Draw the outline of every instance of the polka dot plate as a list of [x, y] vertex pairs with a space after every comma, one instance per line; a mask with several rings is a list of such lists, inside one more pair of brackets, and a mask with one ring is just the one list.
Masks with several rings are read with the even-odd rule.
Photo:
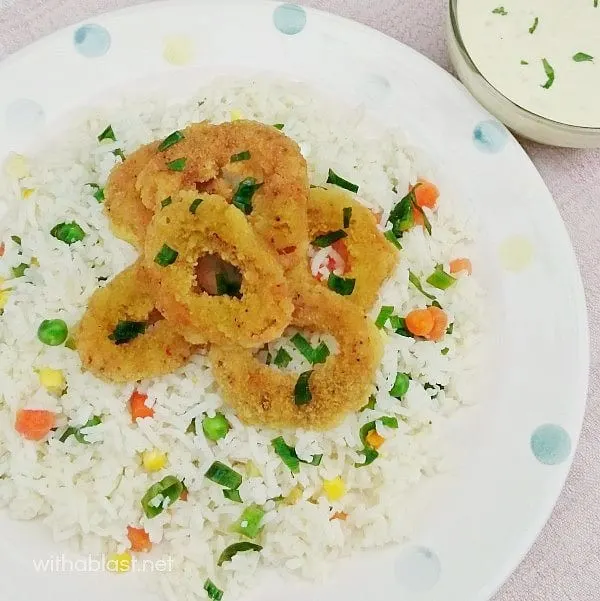
[[[489, 296], [485, 314], [490, 330], [490, 350], [485, 362], [485, 392], [478, 406], [458, 413], [447, 432], [453, 451], [451, 471], [427, 482], [414, 496], [423, 518], [407, 545], [358, 556], [335, 567], [331, 579], [317, 585], [268, 582], [248, 598], [326, 601], [368, 598], [372, 601], [486, 601], [514, 569], [548, 518], [566, 477], [579, 434], [585, 404], [588, 338], [582, 286], [570, 241], [549, 192], [521, 147], [503, 126], [486, 113], [455, 79], [419, 54], [386, 36], [356, 23], [295, 5], [253, 1], [208, 2], [171, 0], [104, 15], [58, 32], [0, 63], [0, 160], [10, 151], [25, 151], [65, 116], [119, 90], [148, 81], [176, 88], [178, 81], [205, 83], [217, 74], [266, 72], [311, 84], [343, 102], [353, 98], [384, 122], [402, 127], [436, 164], [445, 188], [473, 199], [482, 230], [482, 259], [477, 267]], [[30, 559], [59, 553], [61, 547], [43, 538], [37, 525], [10, 522], [3, 517], [1, 538], [5, 594], [12, 601], [30, 600], [34, 595], [65, 600], [149, 599], [136, 573], [125, 576], [73, 573], [67, 579], [33, 570]]]

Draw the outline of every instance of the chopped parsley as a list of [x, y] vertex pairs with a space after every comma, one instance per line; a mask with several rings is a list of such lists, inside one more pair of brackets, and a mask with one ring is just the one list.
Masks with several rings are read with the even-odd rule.
[[131, 341], [146, 331], [147, 323], [142, 321], [136, 321], [124, 320], [118, 322], [113, 331], [108, 337], [111, 340], [117, 345], [120, 345]]
[[493, 14], [497, 14], [499, 15], [506, 16], [508, 13], [503, 6], [500, 6], [491, 11]]
[[575, 62], [582, 62], [593, 61], [594, 57], [586, 53], [580, 52], [578, 52], [572, 57]]
[[187, 157], [182, 157], [167, 163], [167, 168], [171, 171], [180, 172], [184, 171], [187, 161]]
[[355, 278], [346, 278], [339, 276], [332, 272], [329, 275], [327, 284], [329, 289], [343, 296], [348, 296], [352, 294], [354, 290], [356, 282]]
[[249, 160], [251, 157], [251, 152], [246, 150], [231, 156], [230, 161], [232, 163]]
[[116, 138], [113, 129], [111, 125], [108, 125], [104, 131], [96, 137], [100, 143], [104, 140], [109, 140], [116, 141]]
[[261, 183], [257, 183], [256, 179], [252, 177], [248, 177], [240, 182], [237, 189], [233, 195], [232, 204], [247, 215], [248, 215], [253, 211], [252, 199], [255, 193], [263, 184]]
[[547, 79], [546, 83], [541, 85], [544, 89], [549, 89], [552, 85], [554, 83], [555, 75], [554, 69], [550, 63], [548, 62], [546, 58], [542, 58], [542, 62], [545, 72], [547, 76]]
[[158, 147], [158, 151], [162, 152], [184, 139], [184, 135], [180, 130], [176, 130], [164, 139]]
[[539, 23], [539, 18], [536, 16], [533, 23], [529, 29], [530, 30], [528, 30], [530, 34], [533, 34], [537, 28]]
[[175, 262], [178, 256], [178, 252], [171, 248], [167, 244], [163, 244], [162, 248], [160, 250], [154, 258], [154, 262], [163, 267], [168, 266]]

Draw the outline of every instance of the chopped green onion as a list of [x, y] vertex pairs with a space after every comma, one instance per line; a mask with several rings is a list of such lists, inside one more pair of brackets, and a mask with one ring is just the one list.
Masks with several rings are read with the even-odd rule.
[[370, 432], [376, 429], [376, 421], [372, 421], [367, 423], [366, 423], [360, 428], [359, 433], [359, 437], [361, 441], [365, 447], [371, 447], [367, 441], [367, 437]]
[[504, 16], [506, 16], [508, 13], [503, 6], [501, 6], [496, 8], [491, 12], [494, 14], [498, 14]]
[[284, 368], [288, 366], [292, 359], [291, 355], [283, 348], [280, 348], [277, 353], [273, 361], [274, 365], [278, 367], [282, 367]]
[[329, 247], [334, 243], [339, 240], [347, 237], [347, 233], [343, 230], [336, 230], [316, 237], [311, 244], [314, 246], [321, 248]]
[[292, 473], [296, 473], [299, 472], [299, 468], [300, 462], [295, 451], [294, 447], [289, 446], [281, 436], [272, 440], [271, 443], [275, 452], [282, 460]]
[[454, 327], [454, 323], [450, 323], [446, 331], [447, 334], [451, 335], [453, 332]]
[[416, 202], [413, 188], [398, 202], [392, 210], [388, 218], [387, 222], [392, 224], [392, 233], [398, 238], [400, 238], [404, 232], [410, 230], [414, 225], [414, 221], [413, 206]]
[[105, 199], [104, 188], [100, 187], [98, 184], [92, 183], [90, 183], [86, 184], [96, 191], [93, 194], [94, 198], [100, 203], [104, 201]]
[[383, 328], [388, 320], [392, 315], [394, 310], [394, 306], [382, 306], [378, 315], [375, 321], [376, 327], [380, 329]]
[[230, 425], [228, 421], [222, 413], [216, 413], [215, 417], [205, 417], [202, 422], [202, 429], [207, 439], [214, 441], [216, 441], [225, 437], [230, 429]]
[[330, 355], [330, 351], [328, 347], [325, 342], [321, 342], [313, 352], [313, 364], [317, 364], [324, 363], [329, 356]]
[[294, 401], [297, 406], [301, 406], [309, 403], [312, 399], [312, 394], [310, 390], [309, 383], [310, 377], [314, 371], [310, 370], [300, 374], [294, 388]]
[[118, 148], [114, 150], [113, 149], [112, 154], [117, 157], [118, 157], [124, 162], [126, 159], [125, 155], [122, 150], [123, 149]]
[[203, 201], [205, 199], [200, 198], [196, 198], [190, 205], [189, 209], [190, 213], [195, 214], [198, 207]]
[[235, 533], [241, 534], [250, 538], [256, 538], [262, 528], [261, 523], [265, 513], [265, 511], [257, 505], [251, 505], [244, 509], [240, 517], [232, 526], [230, 530]]
[[186, 433], [192, 433], [192, 434], [196, 435], [197, 432], [196, 427], [196, 418], [193, 418], [188, 426], [186, 430]]
[[165, 138], [158, 147], [158, 151], [162, 152], [184, 139], [184, 135], [180, 130], [176, 130]]
[[350, 225], [351, 218], [352, 214], [352, 207], [346, 207], [344, 208], [343, 209], [343, 227], [347, 229]]
[[242, 500], [238, 489], [223, 489], [223, 494], [225, 498], [234, 502], [241, 503], [242, 503]]
[[441, 354], [445, 356], [446, 355], [447, 355], [450, 349], [447, 347], [444, 348], [440, 350]]
[[528, 30], [530, 34], [533, 34], [537, 28], [539, 23], [539, 18], [536, 16], [534, 19], [533, 23], [529, 29], [530, 30]]
[[203, 587], [207, 594], [209, 599], [212, 601], [221, 601], [223, 597], [223, 591], [216, 586], [209, 578], [205, 582]]
[[168, 197], [161, 201], [161, 208], [164, 208], [172, 204], [172, 199], [170, 195], [169, 197]]
[[217, 566], [221, 566], [225, 562], [231, 560], [233, 556], [240, 552], [253, 551], [260, 552], [263, 547], [257, 544], [245, 541], [241, 542], [235, 543], [227, 547], [221, 554], [217, 562]]
[[273, 127], [281, 131], [284, 127], [285, 125], [282, 123], [276, 123], [278, 124], [274, 124]]
[[351, 295], [354, 290], [356, 281], [355, 278], [346, 278], [339, 276], [332, 272], [328, 276], [328, 288], [333, 291], [343, 296]]
[[[421, 215], [422, 216], [425, 228], [429, 235], [431, 235], [432, 231], [432, 227], [430, 222], [427, 216], [422, 207], [419, 206], [413, 196], [414, 202], [413, 206], [414, 210], [418, 211]], [[421, 184], [416, 184], [418, 185], [414, 187], [416, 187]]]
[[447, 273], [442, 269], [437, 268], [427, 279], [427, 283], [436, 288], [441, 290], [445, 290], [452, 286], [456, 282], [456, 278]]
[[153, 518], [160, 514], [168, 506], [172, 504], [180, 498], [184, 488], [183, 484], [179, 479], [174, 476], [166, 476], [165, 478], [151, 486], [141, 499], [141, 504], [147, 518]]
[[405, 318], [397, 316], [392, 316], [390, 319], [390, 323], [395, 332], [396, 333], [405, 337], [409, 337], [414, 338], [413, 334], [409, 332], [406, 326]]
[[358, 452], [365, 456], [365, 461], [362, 463], [355, 463], [353, 467], [363, 467], [371, 464], [379, 455], [379, 454], [376, 450], [369, 446], [364, 446], [366, 447]]
[[410, 378], [408, 374], [404, 373], [398, 372], [396, 376], [395, 381], [392, 388], [389, 392], [390, 396], [400, 399], [405, 395], [409, 388], [410, 382]]
[[167, 163], [167, 168], [171, 171], [180, 172], [184, 171], [187, 161], [187, 157], [182, 157]]
[[11, 238], [12, 241], [16, 243], [14, 244], [21, 245], [22, 245], [22, 240], [19, 236], [15, 235], [12, 235]]
[[396, 429], [398, 428], [398, 420], [396, 417], [384, 416], [380, 418], [380, 420], [383, 425], [389, 428]]
[[178, 252], [171, 248], [164, 243], [161, 249], [155, 257], [154, 262], [163, 267], [168, 266], [175, 262], [178, 256]]
[[409, 280], [412, 285], [420, 292], [430, 300], [436, 300], [435, 296], [426, 292], [423, 288], [418, 277], [413, 272], [409, 270]]
[[375, 409], [376, 402], [376, 398], [375, 395], [370, 395], [368, 402], [360, 409], [360, 412], [364, 411], [368, 409], [372, 410]]
[[97, 136], [98, 141], [101, 142], [104, 140], [109, 140], [116, 141], [116, 139], [112, 126], [109, 124], [103, 132]]
[[125, 321], [119, 321], [113, 331], [108, 337], [111, 340], [117, 345], [126, 344], [140, 335], [145, 333], [147, 326], [146, 322], [123, 320]]
[[83, 240], [86, 234], [82, 228], [74, 221], [68, 223], [63, 222], [56, 225], [50, 231], [51, 236], [69, 245], [79, 241]]
[[42, 320], [37, 332], [38, 339], [43, 343], [50, 346], [57, 346], [62, 344], [68, 338], [68, 328], [66, 323], [61, 319]]
[[520, 63], [522, 65], [528, 65], [529, 63], [529, 62], [525, 60], [521, 60]]
[[68, 427], [58, 440], [61, 442], [65, 442], [72, 434], [79, 443], [86, 444], [90, 443], [85, 439], [85, 435], [81, 433], [81, 429], [92, 427], [102, 423], [102, 419], [98, 416], [94, 416], [83, 425], [84, 426], [78, 427]]
[[554, 82], [555, 77], [555, 73], [552, 65], [548, 62], [546, 58], [543, 58], [542, 61], [545, 73], [547, 77], [546, 83], [541, 85], [544, 89], [549, 89]]
[[442, 309], [442, 307], [440, 303], [436, 300], [435, 300], [433, 301], [432, 301], [430, 306], [436, 307], [440, 309]]
[[25, 263], [21, 263], [15, 267], [14, 268], [13, 266], [11, 270], [14, 278], [18, 278], [23, 277], [26, 269], [30, 267], [30, 265]]
[[237, 472], [226, 465], [218, 461], [214, 461], [205, 474], [206, 478], [228, 489], [238, 489], [242, 482], [242, 476]]
[[328, 174], [327, 183], [332, 184], [355, 193], [357, 193], [359, 189], [359, 186], [343, 178], [338, 175], [331, 169], [329, 169]]
[[593, 61], [594, 57], [586, 53], [582, 52], [578, 52], [572, 57], [575, 62], [582, 62]]
[[249, 160], [251, 158], [251, 154], [250, 151], [242, 151], [242, 152], [235, 154], [231, 156], [230, 161], [231, 163]]
[[310, 343], [306, 339], [306, 338], [299, 333], [297, 333], [289, 340], [309, 363], [313, 364], [314, 350]]
[[247, 215], [251, 213], [253, 209], [252, 200], [254, 193], [264, 184], [260, 183], [257, 183], [256, 179], [252, 177], [247, 177], [239, 183], [238, 187], [233, 196], [232, 203], [235, 206]]
[[318, 454], [314, 455], [311, 461], [307, 461], [300, 459], [298, 460], [303, 463], [314, 466], [319, 466], [322, 460], [323, 456], [322, 454]]
[[395, 246], [398, 250], [402, 250], [402, 247], [397, 236], [396, 235], [393, 231], [394, 230], [389, 230], [385, 232], [384, 233], [384, 237]]
[[216, 279], [217, 295], [225, 295], [237, 298], [241, 298], [241, 277], [237, 277], [233, 274], [223, 271], [216, 274]]

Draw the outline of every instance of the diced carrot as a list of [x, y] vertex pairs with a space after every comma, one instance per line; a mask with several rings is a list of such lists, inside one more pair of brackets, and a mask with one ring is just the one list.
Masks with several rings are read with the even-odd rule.
[[414, 186], [414, 191], [416, 203], [419, 207], [426, 207], [432, 210], [436, 208], [438, 197], [439, 199], [439, 189], [432, 183], [422, 179], [419, 179], [417, 185]]
[[449, 265], [450, 269], [450, 273], [453, 274], [459, 273], [462, 271], [466, 271], [470, 276], [472, 273], [472, 265], [471, 261], [467, 258], [458, 258], [451, 261]]
[[419, 210], [417, 208], [413, 207], [412, 211], [413, 213], [414, 226], [424, 226], [425, 224], [424, 217], [423, 213]]
[[32, 440], [37, 441], [42, 439], [56, 426], [56, 414], [47, 410], [22, 409], [17, 411], [15, 425], [15, 430], [28, 440]]
[[446, 313], [441, 309], [435, 306], [430, 306], [428, 310], [432, 317], [434, 323], [433, 327], [429, 333], [424, 335], [427, 340], [438, 341], [445, 335], [448, 324], [448, 318]]
[[188, 499], [189, 493], [187, 488], [184, 488], [181, 493], [180, 496], [180, 500], [183, 501], [187, 501]]
[[132, 551], [139, 552], [148, 552], [151, 550], [152, 546], [148, 533], [142, 528], [136, 528], [128, 525], [127, 530], [127, 535], [131, 545], [130, 547]]
[[336, 520], [340, 520], [344, 521], [348, 518], [348, 514], [346, 512], [342, 511], [336, 511], [329, 519], [329, 521]]
[[6, 243], [2, 242], [0, 244], [0, 257], [2, 257], [4, 255], [5, 251], [5, 244]]
[[427, 309], [417, 309], [412, 311], [406, 316], [405, 321], [406, 328], [414, 335], [424, 337], [431, 333], [434, 327], [434, 315]]
[[340, 256], [344, 262], [344, 274], [350, 271], [350, 257], [347, 246], [344, 240], [340, 239], [333, 243], [332, 247]]
[[154, 410], [146, 405], [145, 402], [148, 396], [135, 390], [131, 394], [129, 401], [130, 410], [133, 422], [135, 422], [137, 418], [154, 417]]
[[385, 438], [380, 435], [374, 428], [373, 430], [369, 431], [366, 437], [366, 441], [373, 449], [377, 449], [385, 442]]

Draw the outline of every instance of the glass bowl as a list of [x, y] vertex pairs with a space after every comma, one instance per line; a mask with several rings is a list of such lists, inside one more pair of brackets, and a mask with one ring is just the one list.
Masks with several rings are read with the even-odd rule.
[[583, 127], [566, 124], [546, 118], [530, 111], [513, 102], [492, 85], [478, 69], [471, 58], [461, 36], [457, 7], [459, 0], [450, 0], [447, 37], [447, 42], [450, 60], [463, 84], [482, 105], [516, 134], [537, 142], [557, 146], [580, 148], [600, 148], [600, 128]]

